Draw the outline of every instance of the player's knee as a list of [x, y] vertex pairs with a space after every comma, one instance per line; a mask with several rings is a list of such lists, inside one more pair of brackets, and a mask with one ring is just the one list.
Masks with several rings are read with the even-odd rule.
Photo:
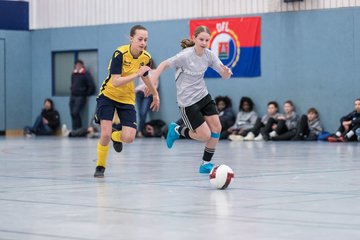
[[222, 129], [221, 125], [219, 125], [214, 127], [211, 129], [212, 134], [213, 133], [220, 133]]
[[110, 142], [111, 136], [111, 134], [103, 133], [101, 133], [101, 142], [104, 143], [108, 143], [106, 145]]
[[202, 135], [202, 141], [205, 141], [206, 142], [211, 139], [211, 134], [212, 133], [208, 132]]
[[121, 141], [125, 143], [132, 143], [134, 140], [135, 138], [136, 137], [128, 134], [122, 134], [121, 137]]

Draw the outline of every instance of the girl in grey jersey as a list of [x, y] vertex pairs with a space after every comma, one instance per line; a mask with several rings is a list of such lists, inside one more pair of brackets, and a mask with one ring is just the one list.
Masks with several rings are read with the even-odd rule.
[[177, 99], [179, 107], [187, 107], [192, 105], [196, 103], [206, 96], [208, 92], [204, 79], [204, 74], [208, 67], [214, 68], [213, 69], [218, 72], [221, 72], [221, 66], [222, 64], [218, 57], [209, 49], [204, 49], [202, 56], [199, 56], [196, 51], [195, 47], [190, 47], [181, 51], [181, 52], [167, 60], [168, 66], [176, 70], [175, 79], [176, 77]]
[[230, 69], [222, 64], [218, 57], [210, 50], [207, 48], [210, 40], [210, 32], [208, 28], [204, 26], [200, 26], [195, 29], [193, 41], [186, 39], [181, 42], [183, 50], [176, 55], [162, 62], [153, 73], [153, 77], [157, 79], [162, 72], [168, 67], [174, 68], [176, 71], [175, 76], [177, 92], [177, 100], [182, 118], [186, 127], [182, 127], [173, 122], [169, 124], [167, 139], [166, 139], [168, 148], [172, 147], [175, 140], [179, 139], [180, 134], [186, 138], [193, 139], [206, 142], [203, 158], [203, 162], [200, 167], [199, 173], [209, 173], [214, 166], [210, 162], [214, 153], [216, 145], [219, 139], [221, 130], [221, 125], [215, 104], [208, 92], [204, 79], [204, 74], [208, 67], [210, 67], [219, 73], [223, 78], [227, 79], [231, 77], [232, 73]]

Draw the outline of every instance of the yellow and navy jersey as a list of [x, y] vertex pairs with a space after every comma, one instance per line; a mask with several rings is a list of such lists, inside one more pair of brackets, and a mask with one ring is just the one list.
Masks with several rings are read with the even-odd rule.
[[[138, 58], [134, 58], [130, 52], [130, 45], [124, 45], [117, 48], [114, 53], [109, 63], [108, 68], [108, 74], [107, 78], [103, 82], [100, 91], [99, 96], [103, 94], [106, 97], [118, 102], [126, 104], [131, 104], [135, 105], [135, 85], [134, 80], [122, 86], [118, 87], [114, 87], [112, 83], [112, 74], [121, 74], [122, 78], [138, 72], [139, 67], [147, 65], [150, 66], [151, 57], [149, 53], [144, 50]], [[146, 76], [147, 72], [143, 75]]]

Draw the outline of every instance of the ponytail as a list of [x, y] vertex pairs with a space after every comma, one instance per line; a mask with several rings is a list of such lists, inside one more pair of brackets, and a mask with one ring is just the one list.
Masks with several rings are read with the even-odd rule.
[[181, 41], [181, 45], [182, 49], [183, 49], [194, 46], [195, 44], [192, 40], [188, 39], [184, 39]]
[[[194, 34], [195, 39], [201, 32], [205, 32], [209, 34], [210, 36], [211, 34], [209, 28], [205, 26], [199, 26], [195, 29]], [[194, 46], [195, 45], [194, 41], [193, 41], [189, 39], [184, 39], [181, 41], [181, 45], [182, 49], [183, 49]]]

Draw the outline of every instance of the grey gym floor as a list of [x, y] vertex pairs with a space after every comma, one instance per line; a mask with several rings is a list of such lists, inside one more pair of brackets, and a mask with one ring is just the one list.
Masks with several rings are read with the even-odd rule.
[[11, 138], [0, 137], [0, 240], [21, 239], [51, 240], [62, 239], [88, 240], [95, 239], [246, 239], [288, 239], [305, 240], [360, 239], [360, 143], [294, 142], [235, 142], [223, 141], [219, 143], [214, 158], [214, 164], [227, 164], [235, 171], [235, 179], [227, 190], [212, 189], [207, 175], [197, 173], [204, 145], [196, 141], [181, 140], [176, 142], [173, 149], [168, 150], [163, 139], [136, 139], [133, 144], [126, 145], [120, 154], [110, 149], [105, 179], [93, 179], [95, 164], [97, 139], [72, 139], [57, 137]]

